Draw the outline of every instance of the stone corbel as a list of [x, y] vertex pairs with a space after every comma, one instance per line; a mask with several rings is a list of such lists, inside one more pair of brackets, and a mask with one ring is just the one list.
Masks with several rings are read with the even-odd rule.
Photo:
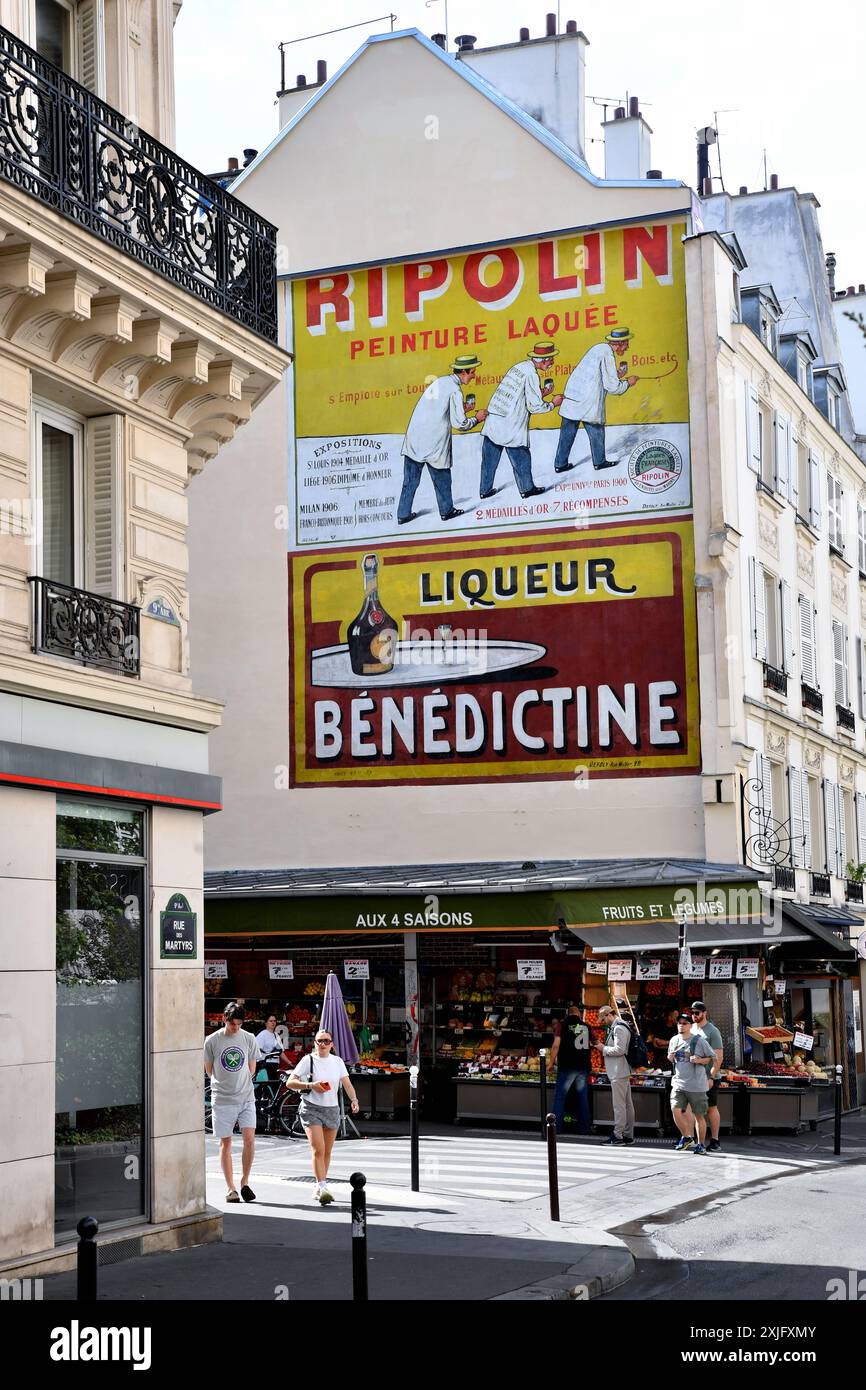
[[57, 336], [54, 351], [54, 362], [63, 362], [91, 375], [94, 365], [107, 342], [114, 344], [129, 343], [133, 335], [133, 326], [141, 307], [135, 302], [116, 295], [105, 295], [91, 300], [89, 317], [86, 321], [67, 324]]
[[44, 293], [35, 295], [25, 294], [20, 296], [7, 318], [4, 328], [7, 339], [27, 346], [52, 352], [57, 335], [68, 326], [78, 328], [90, 318], [92, 301], [100, 286], [100, 281], [75, 269], [54, 275], [46, 275]]
[[216, 456], [222, 446], [223, 441], [213, 435], [195, 435], [186, 445], [189, 477], [197, 476], [203, 469], [208, 461]]
[[171, 363], [172, 348], [181, 331], [175, 326], [159, 318], [136, 319], [132, 326], [131, 342], [109, 343], [94, 362], [93, 379], [95, 383], [113, 387], [136, 400], [140, 393], [140, 378], [144, 371], [156, 365], [161, 366]]
[[206, 389], [191, 384], [181, 389], [172, 400], [171, 419], [189, 428], [193, 428], [205, 418], [208, 413], [217, 416], [226, 416], [238, 423], [246, 422], [251, 412], [248, 403], [243, 398], [243, 386], [250, 373], [245, 367], [233, 361], [223, 362], [211, 363]]
[[44, 295], [46, 291], [46, 276], [57, 259], [54, 255], [30, 245], [12, 247], [0, 252], [0, 291], [13, 291], [35, 296]]
[[189, 385], [203, 386], [207, 383], [210, 364], [216, 355], [215, 349], [197, 339], [174, 342], [170, 362], [151, 366], [142, 373], [139, 382], [139, 397], [142, 402], [170, 413], [176, 393]]

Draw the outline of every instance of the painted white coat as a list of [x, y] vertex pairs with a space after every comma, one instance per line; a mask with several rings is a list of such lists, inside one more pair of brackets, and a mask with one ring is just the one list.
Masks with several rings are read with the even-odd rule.
[[565, 418], [594, 423], [605, 423], [605, 400], [607, 394], [622, 395], [628, 390], [628, 381], [619, 378], [615, 354], [608, 343], [600, 343], [591, 348], [573, 370], [563, 392], [564, 398], [560, 407], [560, 415]]
[[550, 412], [552, 404], [542, 398], [537, 369], [532, 361], [515, 364], [503, 377], [490, 401], [489, 412], [482, 429], [482, 434], [490, 439], [492, 443], [505, 447], [527, 446], [529, 442], [529, 424], [531, 415]]
[[462, 390], [456, 376], [450, 375], [432, 381], [420, 398], [413, 411], [402, 445], [402, 454], [419, 463], [426, 463], [435, 468], [450, 469], [452, 465], [452, 429], [466, 432], [477, 423], [475, 416], [467, 417]]

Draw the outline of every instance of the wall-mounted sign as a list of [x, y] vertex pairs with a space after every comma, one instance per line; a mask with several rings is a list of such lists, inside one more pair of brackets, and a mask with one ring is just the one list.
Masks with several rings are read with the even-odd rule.
[[786, 994], [787, 986], [787, 980], [776, 980], [774, 987], [774, 991], [777, 996], [782, 996]]
[[227, 960], [207, 960], [204, 965], [204, 979], [225, 979], [228, 977]]
[[180, 627], [179, 620], [174, 610], [168, 602], [163, 597], [155, 597], [144, 610], [146, 616]]
[[603, 976], [607, 976], [607, 962], [602, 960], [588, 960], [585, 964], [585, 972], [590, 975]]
[[759, 958], [739, 958], [737, 962], [736, 971], [736, 979], [756, 979], [758, 976]]
[[269, 968], [269, 978], [273, 980], [294, 980], [293, 962], [284, 960], [283, 961], [269, 960], [268, 964]]
[[706, 979], [706, 957], [697, 955], [691, 955], [691, 964], [689, 970], [681, 970], [681, 974], [684, 979], [701, 980]]
[[656, 980], [660, 978], [661, 970], [661, 960], [652, 960], [646, 961], [638, 960], [636, 964], [636, 980]]
[[631, 959], [610, 959], [608, 962], [608, 980], [630, 981], [632, 978], [632, 971], [633, 963]]
[[856, 945], [858, 954], [861, 958], [866, 959], [866, 930], [858, 936]]
[[525, 960], [517, 959], [517, 973], [518, 981], [546, 981], [546, 965], [544, 960]]
[[711, 957], [709, 963], [709, 979], [714, 980], [731, 979], [733, 976], [733, 958], [729, 957]]
[[811, 1051], [814, 1043], [814, 1037], [803, 1032], [795, 1031], [793, 1042], [793, 1047]]
[[352, 980], [359, 981], [369, 980], [369, 961], [365, 959], [352, 959], [350, 960], [344, 960], [344, 978], [348, 981]]
[[162, 959], [170, 958], [195, 960], [197, 950], [197, 914], [193, 912], [187, 899], [183, 894], [178, 893], [171, 897], [165, 909], [160, 915], [161, 932], [160, 955]]

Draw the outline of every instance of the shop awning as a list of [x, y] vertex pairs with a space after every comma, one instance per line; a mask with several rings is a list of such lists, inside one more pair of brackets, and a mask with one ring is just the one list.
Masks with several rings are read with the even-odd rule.
[[[835, 914], [840, 910], [811, 905], [794, 905], [776, 900], [780, 911], [778, 920], [759, 917], [752, 922], [743, 916], [734, 921], [687, 922], [687, 941], [690, 949], [793, 944], [820, 947], [820, 955], [847, 956], [853, 954], [853, 948], [818, 917], [823, 913]], [[679, 941], [679, 924], [640, 921], [586, 925], [569, 924], [572, 933], [599, 954], [645, 952], [653, 950], [676, 951]], [[844, 917], [855, 923], [859, 920], [844, 912]]]

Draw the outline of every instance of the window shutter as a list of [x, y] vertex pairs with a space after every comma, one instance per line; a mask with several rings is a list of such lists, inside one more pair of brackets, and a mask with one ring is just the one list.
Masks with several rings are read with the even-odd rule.
[[801, 671], [803, 683], [816, 689], [816, 676], [812, 602], [804, 595], [799, 595], [800, 632], [801, 642]]
[[862, 793], [856, 793], [857, 846], [858, 862], [862, 864], [866, 862], [866, 796]]
[[752, 556], [750, 563], [753, 655], [762, 661], [766, 661], [767, 653], [766, 605], [763, 567]]
[[858, 700], [858, 711], [861, 718], [866, 719], [866, 645], [861, 637], [856, 637], [857, 652]]
[[122, 547], [123, 525], [122, 451], [123, 419], [119, 414], [90, 418], [86, 424], [87, 527], [87, 588], [106, 597], [126, 600]]
[[845, 636], [845, 625], [833, 619], [832, 624], [834, 664], [834, 683], [835, 701], [837, 705], [846, 705], [847, 674], [846, 667]]
[[795, 668], [795, 648], [791, 590], [789, 583], [782, 579], [781, 586], [782, 628], [783, 650], [783, 669], [787, 675], [793, 675]]
[[76, 71], [77, 80], [98, 96], [104, 98], [106, 90], [105, 73], [105, 29], [104, 0], [79, 0], [75, 13]]
[[775, 490], [787, 499], [789, 488], [789, 458], [788, 449], [789, 427], [788, 421], [776, 412], [774, 420], [775, 451], [774, 464]]
[[794, 432], [793, 424], [790, 424], [788, 435], [788, 498], [797, 511], [799, 503], [799, 441]]
[[836, 815], [837, 811], [836, 790], [835, 785], [825, 780], [824, 787], [824, 798], [825, 808], [827, 857], [826, 870], [829, 874], [835, 874], [838, 856], [837, 829]]
[[772, 765], [769, 759], [760, 754], [758, 763], [761, 788], [762, 829], [768, 830], [774, 814], [773, 802]]
[[809, 455], [810, 488], [809, 511], [809, 520], [815, 529], [821, 529], [821, 490], [820, 486], [821, 472], [821, 462], [815, 452], [810, 450]]
[[803, 855], [804, 867], [811, 868], [813, 863], [812, 852], [812, 825], [810, 787], [810, 780], [805, 772], [800, 772], [802, 805], [804, 842], [803, 847]]
[[866, 508], [858, 505], [858, 564], [861, 575], [866, 574]]
[[760, 476], [761, 472], [762, 445], [758, 407], [758, 396], [747, 380], [745, 384], [746, 402], [746, 418], [747, 460], [748, 466]]
[[836, 793], [837, 847], [837, 866], [836, 873], [838, 877], [845, 878], [847, 873], [847, 839], [844, 792], [841, 786], [837, 784], [835, 789]]
[[803, 794], [803, 783], [804, 779], [798, 769], [791, 767], [788, 772], [789, 786], [789, 796], [791, 808], [791, 863], [797, 867], [805, 867]]

